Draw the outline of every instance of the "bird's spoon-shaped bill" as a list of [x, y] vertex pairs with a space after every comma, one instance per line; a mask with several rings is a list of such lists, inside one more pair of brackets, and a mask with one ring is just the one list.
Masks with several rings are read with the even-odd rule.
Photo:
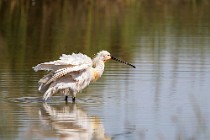
[[112, 59], [118, 62], [123, 63], [130, 66], [134, 68], [137, 68], [135, 66], [125, 61], [119, 59], [113, 56], [111, 56], [111, 60]]

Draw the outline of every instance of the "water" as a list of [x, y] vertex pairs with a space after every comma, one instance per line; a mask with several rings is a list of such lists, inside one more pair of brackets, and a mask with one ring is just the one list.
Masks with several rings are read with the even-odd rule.
[[[193, 3], [185, 4], [181, 3], [165, 4], [140, 3], [135, 1], [129, 2], [112, 2], [107, 1], [101, 2], [87, 1], [83, 2], [65, 1], [50, 2], [32, 0], [34, 1], [0, 1], [0, 14], [1, 18], [0, 25], [0, 66], [0, 139], [34, 139], [50, 140], [67, 139], [97, 139], [132, 140], [141, 139], [145, 140], [156, 139], [160, 140], [169, 139], [174, 140], [178, 139], [183, 140], [189, 139], [204, 140], [210, 139], [210, 114], [209, 93], [210, 77], [209, 73], [210, 65], [210, 23], [208, 3]], [[37, 81], [43, 76], [44, 72], [36, 73], [30, 68], [41, 62], [55, 60], [63, 53], [82, 52], [92, 57], [95, 53], [103, 49], [107, 50], [117, 57], [136, 65], [136, 69], [127, 66], [113, 61], [106, 62], [106, 69], [101, 79], [91, 85], [78, 95], [76, 104], [69, 103], [65, 105], [64, 97], [56, 96], [50, 99], [48, 103], [42, 103], [40, 94], [37, 90]]]

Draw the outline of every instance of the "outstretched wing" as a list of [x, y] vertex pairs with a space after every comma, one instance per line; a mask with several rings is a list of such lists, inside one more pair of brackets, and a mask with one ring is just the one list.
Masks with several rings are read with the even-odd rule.
[[59, 60], [47, 62], [41, 63], [34, 67], [33, 66], [34, 71], [44, 70], [51, 71], [49, 70], [56, 71], [60, 69], [67, 68], [68, 66], [68, 68], [72, 67], [74, 69], [79, 69], [81, 68], [82, 70], [84, 66], [85, 68], [89, 66], [92, 66], [92, 62], [91, 58], [83, 54], [80, 53], [76, 54], [74, 53], [71, 55], [62, 54], [62, 55], [59, 59]]
[[60, 78], [65, 75], [73, 72], [82, 71], [92, 66], [92, 59], [87, 56], [83, 54], [79, 53], [77, 54], [73, 53], [72, 55], [67, 55], [63, 54], [60, 58], [59, 60], [49, 62], [45, 62], [38, 65], [32, 68], [36, 71], [43, 70], [44, 70], [52, 71], [45, 76], [39, 80], [39, 84], [40, 84], [39, 90], [42, 90], [43, 86], [47, 85], [54, 81], [55, 81], [59, 78]]

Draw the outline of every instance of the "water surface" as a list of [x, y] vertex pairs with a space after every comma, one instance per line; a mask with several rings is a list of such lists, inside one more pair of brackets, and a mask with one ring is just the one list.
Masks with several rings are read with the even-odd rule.
[[[147, 140], [156, 139], [162, 140], [166, 139], [177, 140], [195, 139], [203, 140], [210, 139], [210, 98], [209, 93], [210, 77], [209, 73], [210, 65], [210, 20], [208, 3], [184, 4], [177, 3], [169, 4], [154, 4], [140, 3], [135, 1], [129, 2], [77, 2], [64, 0], [51, 3], [46, 1], [14, 1], [8, 2], [4, 1], [0, 3], [0, 49], [1, 53], [0, 83], [0, 139], [47, 139], [57, 140], [62, 139], [97, 139], [132, 140], [143, 139]], [[65, 104], [63, 97], [57, 96], [50, 99], [48, 103], [42, 103], [40, 94], [37, 90], [37, 81], [43, 76], [44, 72], [36, 73], [30, 68], [41, 62], [55, 60], [63, 53], [82, 52], [93, 58], [95, 53], [103, 49], [107, 50], [117, 57], [136, 65], [136, 70], [125, 65], [112, 61], [107, 62], [104, 74], [101, 79], [91, 85], [78, 95], [76, 104], [69, 103]]]

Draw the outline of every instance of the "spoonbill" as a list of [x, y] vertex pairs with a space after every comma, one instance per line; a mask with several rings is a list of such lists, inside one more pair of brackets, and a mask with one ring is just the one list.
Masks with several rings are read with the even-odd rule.
[[62, 93], [65, 97], [65, 101], [68, 102], [68, 96], [71, 95], [72, 97], [72, 102], [75, 102], [76, 96], [76, 94], [82, 90], [90, 84], [90, 82], [96, 81], [98, 79], [102, 76], [104, 70], [105, 62], [108, 60], [112, 59], [121, 63], [123, 63], [132, 67], [135, 68], [135, 66], [129, 63], [116, 58], [111, 55], [108, 51], [103, 50], [99, 52], [98, 52], [96, 56], [91, 60], [91, 58], [81, 53], [76, 53], [78, 54], [73, 53], [70, 55], [62, 54], [62, 56], [60, 56], [59, 60], [41, 63], [33, 67], [34, 71], [44, 70], [49, 72], [46, 75], [39, 80], [39, 86], [38, 90], [42, 93], [44, 93], [43, 97], [43, 101], [47, 101], [47, 99], [56, 93]]

